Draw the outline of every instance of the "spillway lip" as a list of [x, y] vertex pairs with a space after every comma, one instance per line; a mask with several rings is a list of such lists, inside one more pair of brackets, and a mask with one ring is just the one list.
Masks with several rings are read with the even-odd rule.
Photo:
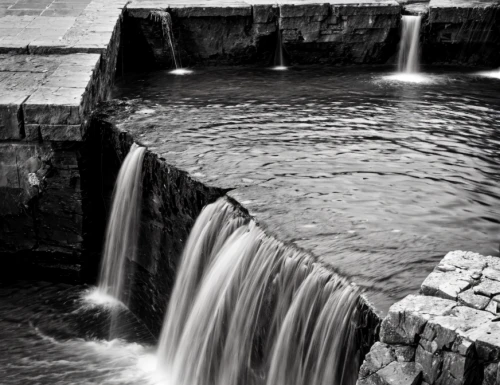
[[387, 82], [411, 83], [416, 84], [431, 84], [436, 83], [445, 80], [437, 76], [419, 73], [395, 73], [381, 77], [381, 80]]
[[178, 75], [186, 75], [191, 74], [195, 71], [185, 68], [177, 68], [177, 69], [170, 71], [169, 74]]

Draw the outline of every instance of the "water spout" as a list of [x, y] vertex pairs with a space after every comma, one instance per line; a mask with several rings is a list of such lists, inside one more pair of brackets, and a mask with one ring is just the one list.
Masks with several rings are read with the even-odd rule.
[[419, 72], [420, 56], [419, 49], [419, 45], [421, 21], [421, 16], [410, 16], [406, 15], [402, 17], [402, 31], [401, 38], [398, 61], [398, 71], [401, 73], [405, 73], [410, 74]]
[[221, 199], [203, 210], [190, 235], [167, 312], [158, 349], [158, 371], [167, 379], [167, 383], [179, 385], [216, 385], [266, 383], [274, 385], [304, 385], [308, 384], [355, 385], [359, 365], [358, 349], [355, 341], [359, 292], [343, 279], [313, 261], [308, 256], [269, 237], [252, 221], [240, 217], [228, 200]]
[[102, 298], [109, 297], [126, 304], [127, 300], [124, 287], [126, 273], [125, 269], [127, 259], [135, 261], [139, 229], [142, 188], [141, 178], [142, 174], [142, 164], [146, 148], [133, 144], [120, 169], [115, 186], [111, 211], [107, 226], [104, 251], [98, 286], [98, 293], [102, 294]]
[[274, 59], [274, 65], [273, 69], [276, 70], [285, 70], [287, 69], [284, 56], [284, 51], [282, 39], [282, 35], [281, 22], [279, 18], [278, 17], [277, 26], [277, 38], [275, 54]]

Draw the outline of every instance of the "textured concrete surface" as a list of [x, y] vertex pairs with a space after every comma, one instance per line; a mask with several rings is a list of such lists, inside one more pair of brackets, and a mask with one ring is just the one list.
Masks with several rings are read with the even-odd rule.
[[[387, 370], [391, 365], [398, 367], [404, 365], [409, 361], [415, 365], [408, 378], [415, 380], [414, 384], [421, 384], [417, 378], [420, 374], [425, 384], [497, 384], [500, 377], [500, 312], [498, 298], [500, 291], [500, 259], [471, 252], [455, 251], [447, 254], [436, 268], [422, 284], [421, 295], [411, 295], [392, 306], [387, 316], [382, 322], [380, 336], [381, 341], [373, 346], [361, 368], [359, 385], [403, 383], [400, 378], [401, 370]], [[408, 350], [407, 359], [399, 357], [396, 352], [402, 349]]]

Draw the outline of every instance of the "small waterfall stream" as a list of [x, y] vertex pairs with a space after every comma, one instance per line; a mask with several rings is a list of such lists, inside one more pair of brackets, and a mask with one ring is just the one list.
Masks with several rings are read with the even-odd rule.
[[191, 73], [192, 71], [182, 67], [180, 59], [180, 54], [177, 58], [176, 49], [176, 44], [173, 32], [171, 14], [165, 11], [153, 11], [150, 15], [153, 20], [158, 22], [159, 20], [161, 23], [162, 33], [165, 44], [170, 51], [171, 55], [175, 68], [171, 73], [180, 75], [187, 74]]
[[107, 226], [104, 251], [98, 286], [98, 293], [103, 296], [120, 301], [126, 305], [127, 301], [124, 288], [126, 259], [135, 260], [139, 231], [142, 188], [142, 164], [146, 149], [133, 143], [120, 169], [115, 186], [111, 211]]
[[272, 67], [276, 70], [286, 70], [287, 68], [285, 63], [284, 54], [284, 50], [283, 46], [282, 35], [281, 22], [279, 18], [278, 17], [277, 26], [277, 38], [275, 54], [274, 59], [274, 67]]
[[252, 221], [238, 216], [233, 205], [223, 198], [215, 203], [207, 206], [199, 216], [188, 240], [166, 315], [158, 349], [158, 371], [167, 379], [166, 383], [178, 385], [241, 385], [252, 384], [285, 385], [296, 384], [355, 385], [360, 360], [356, 339], [359, 293], [357, 288], [313, 261], [310, 257], [269, 237]]
[[404, 15], [402, 18], [402, 29], [400, 46], [398, 60], [398, 71], [402, 73], [415, 73], [419, 72], [420, 57], [419, 46], [421, 20], [421, 16], [414, 16]]

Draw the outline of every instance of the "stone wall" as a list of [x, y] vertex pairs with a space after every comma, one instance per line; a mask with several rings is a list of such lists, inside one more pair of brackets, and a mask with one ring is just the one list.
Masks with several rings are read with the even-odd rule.
[[[178, 48], [184, 67], [199, 63], [208, 64], [238, 64], [259, 63], [272, 64], [278, 38], [277, 34], [280, 30], [285, 51], [293, 63], [327, 63], [331, 64], [364, 63], [385, 63], [396, 51], [401, 10], [397, 2], [390, 0], [385, 1], [348, 4], [307, 3], [298, 5], [288, 4], [279, 5], [265, 4], [250, 5], [245, 3], [222, 6], [213, 5], [208, 7], [164, 5], [171, 15]], [[170, 52], [166, 49], [161, 32], [160, 23], [153, 20], [149, 15], [154, 9], [146, 3], [134, 2], [127, 6], [127, 22], [125, 30], [130, 39], [125, 49], [129, 54], [129, 60], [133, 60], [138, 49], [136, 43], [142, 40], [148, 46], [150, 59], [159, 67], [171, 67]]]
[[500, 66], [500, 3], [493, 1], [483, 1], [479, 2], [458, 0], [432, 0], [429, 5], [428, 19], [424, 26], [423, 33], [423, 62], [431, 64], [456, 64]]
[[424, 384], [429, 385], [489, 385], [500, 384], [500, 259], [495, 257], [485, 257], [475, 253], [458, 251], [448, 253], [441, 262], [422, 284], [420, 295], [411, 295], [392, 306], [381, 326], [380, 341], [373, 346], [360, 370], [358, 385], [383, 385], [387, 384], [414, 385]]

